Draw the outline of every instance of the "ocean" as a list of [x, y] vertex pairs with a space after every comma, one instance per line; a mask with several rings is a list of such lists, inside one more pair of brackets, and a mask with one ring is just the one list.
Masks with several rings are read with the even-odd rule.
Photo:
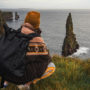
[[[64, 37], [65, 39], [66, 27], [66, 20], [69, 13], [70, 11], [72, 15], [72, 17], [74, 30], [73, 30], [76, 35], [76, 38], [80, 46], [81, 47], [77, 50], [78, 51], [71, 56], [73, 57], [77, 57], [81, 58], [86, 59], [90, 58], [90, 10], [37, 10], [35, 11], [39, 11], [41, 16], [40, 19], [41, 19], [40, 22], [41, 22], [40, 27], [42, 31], [42, 36], [47, 45], [48, 49], [50, 50], [50, 54], [53, 55], [53, 54], [57, 54], [61, 55], [62, 48]], [[13, 29], [18, 29], [24, 22], [25, 17], [27, 13], [28, 12], [33, 10], [31, 9], [15, 9], [11, 10], [5, 10], [8, 11], [12, 11], [14, 13], [16, 11], [17, 11], [20, 17], [19, 20], [12, 19], [14, 20], [12, 21], [10, 21], [6, 23], [10, 26], [9, 27], [15, 28]]]

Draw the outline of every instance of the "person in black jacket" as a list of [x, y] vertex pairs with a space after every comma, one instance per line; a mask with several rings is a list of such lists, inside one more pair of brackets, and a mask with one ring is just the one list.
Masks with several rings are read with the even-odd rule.
[[55, 66], [53, 62], [52, 64], [52, 61], [48, 51], [45, 43], [42, 37], [41, 36], [41, 31], [39, 27], [40, 25], [40, 13], [35, 11], [31, 11], [33, 12], [29, 12], [26, 17], [23, 26], [22, 24], [21, 33], [22, 33], [27, 35], [31, 33], [36, 33], [40, 35], [39, 37], [34, 37], [33, 39], [28, 42], [30, 42], [27, 49], [26, 58], [25, 62], [26, 66], [24, 74], [22, 77], [18, 77], [10, 75], [8, 76], [10, 77], [4, 76], [5, 81], [6, 79], [5, 84], [7, 87], [7, 83], [6, 81], [7, 81], [11, 82], [15, 84], [17, 84], [18, 88], [20, 89], [24, 87], [28, 88], [29, 89], [30, 84], [33, 83], [35, 84], [36, 82], [49, 76], [52, 75], [52, 74], [55, 70]]
[[[27, 75], [30, 75], [32, 73], [31, 77], [32, 76], [36, 76], [33, 80], [25, 84], [25, 86], [29, 86], [32, 82], [33, 83], [35, 84], [36, 82], [49, 76], [55, 71], [55, 66], [51, 59], [51, 58], [48, 51], [45, 43], [42, 37], [37, 37], [33, 38], [31, 41], [30, 39], [30, 43], [29, 45], [30, 51], [27, 52], [28, 69], [29, 74]], [[23, 27], [21, 32], [27, 34], [27, 31], [31, 33], [33, 33], [33, 31], [30, 32], [30, 31], [26, 29], [34, 28], [34, 32], [35, 32], [41, 35], [41, 31], [39, 27], [40, 27], [40, 13], [35, 11], [30, 11], [32, 12], [28, 12], [25, 19], [24, 24], [24, 29]], [[21, 85], [17, 86], [20, 87], [20, 86]], [[38, 74], [38, 78], [37, 76]]]

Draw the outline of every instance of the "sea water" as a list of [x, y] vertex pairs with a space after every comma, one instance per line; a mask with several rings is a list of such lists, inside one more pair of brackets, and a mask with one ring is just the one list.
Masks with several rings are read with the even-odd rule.
[[[36, 10], [39, 11], [41, 16], [40, 15], [41, 22], [40, 27], [42, 31], [42, 38], [43, 36], [45, 43], [46, 41], [47, 46], [49, 49], [51, 54], [57, 54], [61, 55], [62, 48], [64, 37], [65, 39], [66, 27], [66, 20], [69, 13], [70, 11], [72, 15], [72, 17], [74, 30], [73, 30], [76, 35], [77, 40], [80, 46], [81, 47], [77, 50], [78, 51], [71, 56], [76, 57], [83, 58], [87, 59], [85, 58], [90, 58], [90, 10]], [[31, 11], [31, 9], [19, 9], [15, 10], [9, 10], [14, 12], [17, 11], [20, 17], [19, 20], [16, 20], [7, 22], [7, 23], [9, 26], [10, 27], [15, 28], [13, 29], [18, 29], [24, 22], [25, 17], [28, 11]]]

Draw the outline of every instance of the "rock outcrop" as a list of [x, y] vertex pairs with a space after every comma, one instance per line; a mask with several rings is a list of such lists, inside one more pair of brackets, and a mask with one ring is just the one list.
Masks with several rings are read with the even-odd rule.
[[3, 24], [6, 24], [4, 19], [3, 16], [2, 12], [0, 10], [0, 36], [4, 34], [4, 31]]
[[62, 50], [62, 56], [66, 56], [64, 57], [71, 55], [75, 52], [76, 52], [79, 47], [79, 44], [77, 43], [75, 34], [73, 32], [73, 26], [71, 13], [70, 12], [66, 22], [66, 36], [63, 43]]
[[15, 12], [15, 20], [18, 20], [19, 18], [19, 16], [17, 12]]
[[[2, 14], [5, 21], [12, 21], [13, 20], [13, 12], [3, 11]], [[18, 20], [19, 18], [19, 16], [17, 12], [14, 13], [15, 15], [15, 20]]]
[[3, 16], [3, 17], [6, 21], [10, 21], [13, 20], [13, 13], [11, 12], [2, 12]]

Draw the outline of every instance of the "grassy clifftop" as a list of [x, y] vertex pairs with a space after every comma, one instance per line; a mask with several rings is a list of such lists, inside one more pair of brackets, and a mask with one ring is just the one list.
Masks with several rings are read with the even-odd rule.
[[[75, 58], [67, 58], [61, 57], [57, 55], [54, 55], [52, 58], [52, 59], [56, 66], [56, 69], [55, 73], [51, 76], [45, 79], [40, 81], [36, 84], [35, 85], [31, 85], [31, 89], [29, 90], [90, 90], [90, 58], [89, 60], [85, 60], [83, 61], [79, 59]], [[18, 90], [15, 85], [10, 84], [5, 90]]]
[[50, 77], [49, 77], [46, 79], [39, 82], [34, 86], [33, 86], [31, 90], [90, 90], [90, 60], [84, 61], [78, 60], [80, 59], [70, 58], [66, 58], [58, 56], [54, 56], [52, 57], [54, 64], [55, 62], [56, 68], [56, 72]]

